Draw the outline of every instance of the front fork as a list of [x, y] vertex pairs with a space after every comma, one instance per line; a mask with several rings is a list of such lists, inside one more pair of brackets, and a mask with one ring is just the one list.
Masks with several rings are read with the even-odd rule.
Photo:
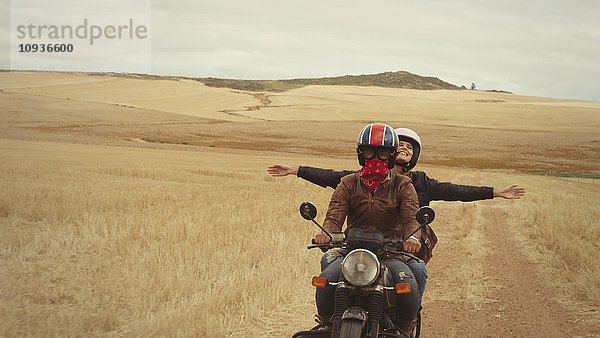
[[[340, 336], [341, 325], [343, 320], [352, 320], [361, 321], [363, 328], [368, 322], [368, 333], [367, 337], [377, 337], [380, 326], [384, 319], [384, 312], [386, 308], [386, 296], [383, 282], [385, 277], [390, 276], [387, 274], [382, 274], [375, 285], [362, 289], [355, 287], [347, 286], [343, 280], [339, 283], [335, 293], [335, 306], [334, 313], [332, 317], [333, 324], [332, 331], [332, 337], [336, 338]], [[353, 292], [367, 292], [365, 309], [353, 305]]]

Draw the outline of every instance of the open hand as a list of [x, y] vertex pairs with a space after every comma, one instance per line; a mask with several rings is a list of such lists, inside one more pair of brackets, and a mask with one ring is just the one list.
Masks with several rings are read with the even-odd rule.
[[298, 171], [298, 166], [293, 167], [283, 164], [273, 164], [267, 168], [267, 171], [271, 176], [276, 177], [280, 177], [290, 175], [290, 174], [297, 175]]
[[503, 188], [503, 189], [498, 190], [494, 188], [494, 197], [502, 197], [506, 199], [519, 199], [525, 194], [525, 190], [524, 188], [517, 185], [518, 184], [514, 184]]

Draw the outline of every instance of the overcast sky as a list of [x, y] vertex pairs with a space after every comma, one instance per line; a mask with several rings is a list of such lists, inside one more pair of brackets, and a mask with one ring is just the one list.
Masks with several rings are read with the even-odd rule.
[[[600, 101], [600, 1], [506, 0], [502, 1], [392, 0], [387, 1], [321, 0], [288, 1], [274, 0], [153, 0], [150, 9], [151, 67], [148, 71], [155, 74], [250, 79], [275, 79], [366, 74], [403, 70], [424, 76], [433, 76], [454, 84], [468, 86], [474, 81], [478, 89], [501, 89], [523, 95], [594, 100]], [[9, 68], [10, 28], [7, 24], [11, 7], [7, 0], [2, 0], [1, 12], [2, 49], [0, 53], [0, 68]], [[125, 1], [105, 0], [103, 6], [119, 11]], [[47, 8], [40, 8], [38, 14], [52, 20], [53, 12]], [[49, 3], [58, 10], [69, 1], [57, 0]], [[128, 51], [118, 56], [122, 59], [133, 60]], [[99, 70], [91, 63], [89, 71]]]

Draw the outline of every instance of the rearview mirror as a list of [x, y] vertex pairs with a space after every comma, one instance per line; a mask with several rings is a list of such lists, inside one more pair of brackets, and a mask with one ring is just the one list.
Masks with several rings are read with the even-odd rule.
[[435, 213], [433, 209], [431, 207], [427, 206], [422, 206], [424, 207], [419, 208], [416, 214], [416, 220], [422, 225], [431, 223], [434, 219], [435, 217]]
[[300, 213], [304, 219], [309, 220], [314, 220], [317, 214], [317, 210], [315, 206], [315, 205], [310, 202], [303, 202], [300, 206]]

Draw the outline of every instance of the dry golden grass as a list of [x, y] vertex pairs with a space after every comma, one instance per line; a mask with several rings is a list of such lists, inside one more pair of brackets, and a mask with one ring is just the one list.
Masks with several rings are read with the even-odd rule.
[[581, 182], [559, 178], [535, 177], [528, 180], [531, 192], [527, 199], [520, 205], [515, 213], [515, 228], [523, 234], [524, 246], [528, 248], [531, 257], [547, 270], [546, 278], [558, 292], [558, 299], [571, 303], [581, 301], [588, 305], [588, 310], [600, 308], [600, 209], [597, 205], [600, 201], [600, 182], [585, 181]]
[[130, 76], [108, 76], [64, 73], [2, 72], [0, 89], [9, 93], [17, 93], [98, 103], [115, 104], [205, 118], [248, 122], [254, 120], [277, 121], [399, 121], [405, 124], [430, 124], [468, 128], [501, 129], [507, 130], [594, 133], [600, 128], [600, 118], [597, 113], [600, 108], [599, 102], [519, 96], [505, 93], [459, 90], [419, 90], [373, 87], [349, 86], [308, 86], [276, 94], [263, 94], [208, 87], [197, 81], [182, 79], [142, 79]]
[[[596, 204], [600, 201], [600, 182], [591, 179], [581, 180], [536, 176], [502, 172], [481, 172], [448, 168], [419, 166], [432, 177], [457, 183], [503, 187], [507, 182], [518, 183], [526, 187], [527, 193], [523, 199], [512, 201], [489, 201], [473, 203], [447, 202], [432, 202], [437, 214], [434, 227], [441, 242], [438, 249], [464, 258], [465, 254], [467, 259], [447, 259], [448, 264], [434, 269], [434, 278], [430, 280], [424, 300], [425, 308], [429, 302], [442, 300], [451, 302], [472, 304], [474, 309], [479, 310], [483, 304], [499, 302], [497, 291], [502, 287], [511, 287], [498, 284], [486, 269], [486, 265], [501, 260], [517, 264], [524, 264], [512, 257], [499, 256], [488, 245], [489, 240], [482, 236], [482, 227], [492, 227], [507, 225], [513, 235], [508, 241], [515, 239], [520, 243], [521, 250], [534, 265], [537, 276], [548, 288], [543, 292], [548, 292], [565, 307], [576, 313], [579, 319], [586, 322], [600, 324], [600, 251], [600, 229], [598, 221], [600, 214]], [[485, 218], [481, 211], [492, 208], [503, 210], [507, 218], [503, 220]], [[500, 313], [503, 305], [499, 305]]]
[[599, 173], [600, 163], [600, 102], [551, 99], [476, 91], [426, 91], [370, 87], [332, 86], [310, 86], [282, 93], [262, 95], [205, 86], [195, 81], [170, 79], [153, 80], [136, 78], [79, 74], [0, 72], [0, 133], [8, 138], [53, 140], [80, 142], [82, 136], [102, 144], [126, 143], [126, 140], [139, 139], [157, 142], [267, 151], [281, 151], [302, 154], [331, 154], [353, 158], [354, 138], [367, 121], [385, 121], [394, 126], [408, 127], [418, 131], [425, 145], [420, 162], [425, 164], [484, 169], [508, 169], [526, 172]]
[[170, 80], [166, 79], [144, 80], [135, 78], [67, 73], [49, 73], [3, 72], [0, 76], [1, 82], [0, 89], [13, 93], [20, 93], [80, 101], [135, 107], [164, 112], [170, 112], [209, 119], [226, 119], [230, 121], [242, 121], [247, 119], [228, 114], [222, 111], [233, 110], [245, 110], [247, 106], [257, 105], [258, 100], [250, 93], [246, 94], [232, 91], [225, 88], [212, 88], [193, 80]]
[[[266, 174], [265, 169], [271, 158], [237, 153], [204, 152], [196, 153], [13, 141], [0, 142], [3, 156], [1, 183], [3, 193], [0, 202], [2, 240], [1, 271], [2, 277], [0, 319], [1, 335], [170, 335], [174, 334], [220, 336], [242, 334], [287, 335], [297, 327], [310, 325], [313, 309], [310, 276], [317, 272], [318, 254], [304, 249], [316, 230], [298, 216], [297, 207], [306, 198], [325, 206], [328, 196], [321, 189], [300, 181], [277, 182]], [[297, 313], [304, 322], [299, 326]]]
[[596, 132], [600, 126], [600, 118], [597, 114], [600, 103], [570, 100], [549, 99], [536, 97], [527, 97], [504, 93], [446, 90], [434, 90], [430, 91], [372, 87], [334, 86], [309, 86], [282, 93], [271, 95], [272, 105], [258, 112], [254, 112], [252, 116], [272, 120], [293, 120], [304, 119], [312, 121], [359, 121], [363, 120], [386, 121], [401, 121], [406, 124], [418, 123], [475, 128], [539, 131], [551, 129], [557, 131]]
[[[600, 212], [596, 204], [600, 201], [600, 182], [596, 180], [577, 180], [552, 177], [543, 177], [510, 173], [485, 173], [485, 185], [500, 187], [507, 182], [521, 182], [527, 188], [527, 194], [522, 200], [505, 203], [499, 203], [495, 206], [506, 210], [509, 217], [506, 221], [514, 232], [528, 258], [536, 264], [539, 275], [556, 292], [556, 296], [561, 302], [578, 311], [588, 311], [594, 314], [593, 320], [599, 320], [597, 310], [600, 306], [600, 225]], [[471, 241], [473, 231], [484, 222], [490, 220], [481, 219], [477, 212], [478, 205], [464, 204], [453, 208], [460, 208], [457, 214], [459, 219], [468, 219], [474, 226], [469, 227], [464, 223], [452, 231], [455, 237], [471, 243], [476, 243]], [[466, 176], [451, 169], [438, 170], [434, 169], [428, 172], [439, 173], [451, 180], [468, 184], [474, 180], [460, 178]]]
[[429, 281], [424, 304], [433, 300], [442, 300], [451, 302], [466, 303], [470, 304], [476, 309], [480, 308], [483, 303], [493, 302], [494, 283], [484, 275], [485, 259], [490, 253], [486, 245], [486, 241], [480, 229], [481, 225], [487, 221], [481, 217], [478, 206], [474, 204], [443, 202], [435, 202], [431, 205], [437, 213], [434, 229], [442, 242], [450, 245], [452, 250], [467, 254], [468, 262], [458, 260], [449, 266], [435, 270], [435, 277]]
[[[265, 169], [275, 155], [213, 149], [196, 152], [2, 140], [0, 148], [3, 158], [1, 173], [0, 224], [2, 228], [0, 272], [2, 276], [0, 318], [1, 335], [132, 335], [285, 336], [298, 329], [309, 327], [314, 307], [310, 276], [318, 273], [319, 252], [304, 249], [317, 228], [300, 218], [296, 210], [300, 202], [310, 199], [321, 208], [321, 220], [331, 192], [294, 178], [274, 179], [266, 175]], [[597, 211], [590, 203], [579, 206], [580, 199], [597, 197], [599, 185], [585, 186], [553, 178], [491, 173], [485, 176], [493, 183], [514, 180], [532, 179], [527, 198], [522, 201], [523, 210], [516, 214], [533, 216], [538, 236], [531, 235], [531, 242], [561, 255], [568, 246], [571, 251], [556, 260], [558, 270], [568, 266], [569, 276], [584, 291], [598, 285], [598, 244]], [[470, 247], [472, 260], [462, 267], [461, 273], [438, 271], [435, 279], [448, 283], [444, 289], [429, 288], [427, 300], [446, 299], [470, 302], [475, 306], [492, 301], [494, 284], [481, 275], [480, 259], [487, 254], [483, 247]], [[477, 205], [439, 203], [436, 207], [441, 231], [461, 248], [468, 248], [468, 242], [480, 240], [478, 228], [485, 220], [479, 214]], [[597, 305], [596, 293], [576, 292], [560, 284], [567, 299], [591, 306]], [[353, 167], [354, 161], [310, 158], [312, 164], [336, 168]], [[543, 218], [544, 203], [555, 210], [560, 203], [579, 207], [563, 208], [558, 219]], [[565, 232], [571, 235], [554, 248], [543, 228], [551, 229], [548, 234]], [[433, 174], [442, 177], [457, 170], [433, 168]], [[576, 225], [571, 219], [587, 212], [592, 215]], [[276, 156], [287, 162], [298, 162], [307, 158]], [[524, 216], [523, 224], [529, 224], [529, 218]]]

